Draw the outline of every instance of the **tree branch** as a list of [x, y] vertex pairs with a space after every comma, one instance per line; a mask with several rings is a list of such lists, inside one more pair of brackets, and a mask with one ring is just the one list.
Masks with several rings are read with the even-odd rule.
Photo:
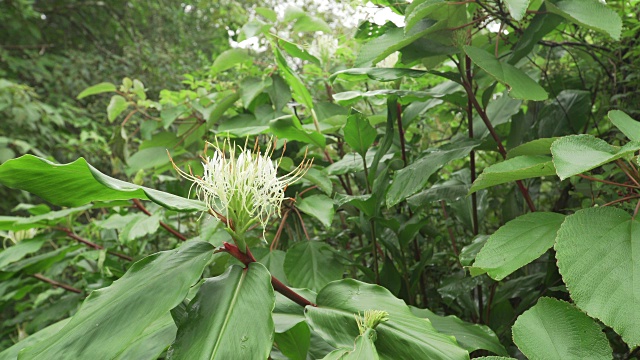
[[82, 291], [78, 289], [73, 287], [56, 281], [48, 278], [38, 273], [31, 275], [33, 277], [39, 280], [50, 284], [54, 287], [59, 287], [64, 289], [64, 290], [80, 294]]
[[[160, 221], [159, 224], [165, 229], [180, 240], [185, 241], [187, 240], [187, 237], [183, 235], [164, 222]], [[144, 213], [149, 216], [153, 215], [147, 210], [139, 199], [133, 199], [133, 201], [136, 207]]]
[[[65, 232], [67, 236], [94, 249], [101, 250], [105, 248], [98, 244], [94, 243], [75, 234], [71, 229], [62, 227], [54, 227], [54, 229]], [[117, 252], [107, 251], [107, 253], [128, 261], [134, 261], [131, 257]]]

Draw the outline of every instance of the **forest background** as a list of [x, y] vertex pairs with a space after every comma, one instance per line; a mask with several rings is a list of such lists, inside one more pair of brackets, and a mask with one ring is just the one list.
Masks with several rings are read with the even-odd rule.
[[[312, 359], [371, 351], [381, 358], [472, 358], [493, 355], [517, 358], [637, 358], [640, 341], [640, 225], [636, 219], [640, 203], [638, 88], [640, 84], [640, 2], [584, 0], [436, 0], [348, 2], [304, 1], [154, 1], [0, 0], [0, 266], [0, 359], [35, 358], [63, 349], [71, 354], [112, 354], [104, 358], [194, 358], [185, 348], [225, 358], [215, 351], [250, 351], [254, 358]], [[265, 149], [273, 139], [282, 175], [306, 158], [315, 161], [302, 180], [286, 189], [288, 199], [264, 230], [251, 228], [246, 237], [251, 253], [239, 249], [226, 223], [206, 213], [186, 180], [181, 180], [173, 166], [201, 175], [204, 144], [218, 138]], [[206, 287], [200, 277], [219, 280], [246, 266], [251, 277], [246, 292], [265, 301], [253, 305], [247, 295], [231, 307], [197, 315], [195, 308], [206, 297], [222, 299], [230, 289]], [[231, 321], [256, 323], [251, 337], [208, 327], [221, 312]], [[384, 309], [390, 320], [355, 326], [361, 311]], [[74, 324], [96, 322], [95, 339], [65, 344], [90, 330]], [[182, 247], [197, 253], [175, 266]], [[349, 330], [337, 330], [346, 311], [353, 323]], [[201, 341], [205, 328], [222, 343]], [[341, 299], [346, 292], [361, 294], [363, 299]], [[207, 266], [191, 266], [199, 255]], [[187, 278], [172, 280], [178, 270]], [[126, 327], [135, 318], [140, 328]], [[235, 335], [243, 345], [230, 345]]]

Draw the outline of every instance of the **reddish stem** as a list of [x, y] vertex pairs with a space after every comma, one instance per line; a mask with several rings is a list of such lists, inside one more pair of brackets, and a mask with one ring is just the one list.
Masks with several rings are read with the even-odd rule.
[[[183, 235], [164, 222], [160, 221], [159, 224], [165, 229], [180, 240], [185, 241], [187, 240], [187, 237]], [[152, 217], [152, 214], [147, 210], [139, 199], [133, 199], [133, 201], [137, 208], [147, 215]]]
[[[55, 227], [54, 229], [65, 232], [67, 236], [94, 249], [100, 250], [104, 250], [104, 247], [83, 238], [77, 235], [70, 229], [62, 227]], [[128, 261], [132, 261], [134, 259], [126, 255], [110, 251], [106, 251], [110, 254], [116, 256], [120, 258]]]
[[[273, 276], [272, 275], [271, 282], [274, 289], [275, 290], [294, 302], [304, 307], [311, 306], [318, 306], [300, 295]], [[228, 253], [240, 261], [246, 266], [253, 262], [257, 262], [247, 246], [246, 253], [241, 252], [238, 247], [225, 241], [223, 244], [223, 249], [220, 250]]]
[[55, 287], [59, 287], [71, 292], [78, 293], [78, 294], [82, 293], [82, 291], [78, 289], [73, 287], [56, 281], [48, 278], [38, 273], [31, 275], [33, 277], [39, 280], [50, 284], [54, 286]]

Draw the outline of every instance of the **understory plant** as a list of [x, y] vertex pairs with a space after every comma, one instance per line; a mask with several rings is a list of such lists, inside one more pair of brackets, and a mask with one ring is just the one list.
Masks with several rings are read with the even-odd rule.
[[76, 96], [79, 102], [96, 97], [106, 102], [106, 124], [114, 129], [108, 166], [94, 167], [83, 158], [64, 164], [42, 154], [26, 154], [0, 163], [0, 183], [32, 201], [16, 204], [17, 215], [0, 216], [3, 244], [0, 254], [0, 294], [3, 319], [0, 359], [496, 359], [631, 359], [637, 357], [640, 341], [640, 219], [640, 130], [634, 98], [639, 83], [633, 57], [640, 20], [627, 14], [640, 6], [636, 0], [605, 4], [598, 0], [415, 0], [411, 2], [373, 2], [403, 20], [379, 24], [368, 18], [351, 31], [322, 13], [289, 5], [281, 14], [266, 6], [251, 9], [248, 23], [233, 31], [233, 41], [254, 40], [255, 49], [236, 47], [220, 52], [207, 69], [185, 75], [183, 89], [164, 89], [152, 97], [141, 80], [124, 78], [121, 84], [106, 82], [91, 86]]

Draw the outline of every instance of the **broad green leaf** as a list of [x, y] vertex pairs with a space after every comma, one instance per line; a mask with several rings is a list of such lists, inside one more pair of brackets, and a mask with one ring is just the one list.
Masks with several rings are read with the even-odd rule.
[[465, 156], [479, 144], [478, 142], [469, 140], [459, 142], [455, 142], [436, 149], [430, 149], [427, 154], [418, 159], [408, 166], [396, 172], [394, 176], [393, 181], [386, 196], [386, 203], [388, 207], [394, 206], [408, 197], [423, 189], [428, 182], [430, 176], [436, 172], [441, 167], [451, 161]]
[[254, 99], [268, 87], [271, 86], [272, 82], [271, 78], [269, 77], [263, 80], [259, 78], [247, 78], [242, 81], [240, 87], [241, 99], [243, 104], [245, 108], [249, 108], [249, 106]]
[[275, 46], [272, 46], [276, 60], [277, 65], [280, 73], [286, 82], [291, 88], [293, 99], [309, 109], [313, 109], [313, 100], [308, 90], [304, 84], [289, 66], [286, 60], [279, 49]]
[[545, 1], [548, 11], [559, 15], [573, 22], [593, 30], [608, 34], [615, 40], [619, 40], [622, 29], [622, 20], [616, 11], [604, 4], [598, 0], [564, 0], [556, 2]]
[[[276, 293], [276, 303], [272, 315], [274, 321], [276, 333], [283, 333], [300, 323], [305, 321], [304, 310], [300, 305], [285, 297], [281, 293]], [[315, 303], [316, 293], [307, 289], [293, 288], [294, 291], [313, 303]]]
[[509, 87], [509, 95], [516, 99], [531, 100], [540, 101], [548, 98], [546, 91], [535, 81], [529, 77], [526, 73], [510, 64], [501, 62], [493, 55], [479, 48], [464, 45], [464, 50], [474, 63], [500, 82]]
[[321, 31], [327, 34], [331, 34], [331, 29], [325, 21], [318, 17], [310, 15], [305, 13], [304, 16], [299, 17], [293, 26], [292, 31], [295, 32], [310, 32]]
[[335, 212], [333, 205], [333, 200], [327, 196], [322, 194], [317, 194], [303, 198], [296, 206], [299, 210], [319, 220], [325, 227], [330, 228], [332, 223]]
[[554, 141], [559, 138], [541, 138], [520, 145], [508, 151], [507, 155], [507, 159], [509, 159], [525, 155], [533, 156], [538, 155], [551, 155], [551, 146]]
[[333, 81], [337, 78], [341, 78], [350, 81], [359, 81], [374, 80], [383, 82], [394, 81], [406, 77], [404, 76], [415, 78], [421, 77], [428, 73], [428, 71], [405, 68], [377, 68], [354, 68], [341, 70], [333, 74], [329, 77], [329, 81]]
[[361, 91], [347, 91], [334, 94], [334, 100], [341, 105], [346, 106], [359, 101], [364, 98], [374, 97], [375, 98], [387, 98], [391, 96], [396, 96], [400, 98], [400, 102], [404, 104], [413, 102], [414, 101], [421, 101], [442, 96], [440, 94], [429, 91], [395, 90], [397, 89], [381, 89], [379, 90], [375, 90], [363, 92]]
[[66, 257], [78, 250], [85, 247], [82, 245], [74, 245], [70, 246], [66, 246], [60, 247], [55, 250], [26, 258], [11, 263], [5, 266], [1, 271], [8, 272], [22, 272], [31, 275], [45, 270], [54, 264], [64, 262]]
[[314, 130], [309, 130], [302, 128], [298, 120], [289, 116], [279, 118], [269, 121], [269, 128], [277, 138], [298, 141], [309, 144], [313, 144], [321, 148], [326, 147], [326, 138], [321, 134]]
[[355, 340], [354, 348], [348, 349], [336, 349], [323, 358], [323, 360], [379, 360], [380, 358], [375, 347], [374, 343], [376, 336], [376, 330], [368, 328], [363, 334], [358, 336]]
[[612, 351], [606, 335], [595, 321], [571, 304], [554, 298], [542, 297], [537, 304], [519, 316], [512, 329], [514, 342], [526, 357], [531, 360], [564, 359], [612, 359]]
[[109, 122], [113, 122], [121, 113], [129, 107], [129, 102], [123, 97], [119, 95], [112, 96], [109, 104], [107, 108], [107, 113]]
[[3, 249], [0, 253], [0, 270], [4, 269], [8, 265], [24, 258], [26, 255], [37, 252], [41, 248], [47, 238], [41, 236], [30, 239], [26, 239], [21, 241], [15, 245]]
[[321, 67], [320, 61], [318, 58], [312, 55], [306, 50], [299, 47], [295, 44], [284, 39], [278, 39], [278, 45], [285, 51], [290, 55], [299, 59], [308, 61], [313, 63]]
[[347, 119], [347, 122], [343, 130], [344, 132], [344, 140], [350, 147], [364, 158], [369, 148], [373, 143], [377, 136], [377, 132], [371, 125], [366, 116], [353, 108]]
[[[125, 172], [130, 176], [143, 169], [151, 169], [169, 164], [170, 158], [167, 153], [168, 151], [166, 146], [159, 146], [157, 147], [148, 147], [140, 150], [131, 156], [127, 161], [128, 167]], [[170, 151], [170, 156], [175, 157], [183, 153], [183, 151]]]
[[625, 113], [619, 110], [613, 110], [608, 113], [608, 116], [612, 123], [629, 139], [633, 141], [640, 141], [640, 122], [635, 120]]
[[216, 57], [212, 65], [210, 70], [212, 75], [215, 75], [221, 72], [229, 69], [235, 66], [235, 65], [250, 62], [252, 59], [247, 50], [238, 48], [234, 48], [225, 51]]
[[563, 137], [555, 141], [552, 145], [551, 150], [556, 171], [561, 180], [582, 173], [631, 154], [640, 149], [640, 142], [633, 141], [628, 143], [621, 148], [610, 145], [606, 142], [591, 135], [573, 135]]
[[256, 13], [260, 14], [268, 20], [272, 22], [278, 21], [277, 20], [277, 14], [274, 10], [264, 7], [259, 7], [255, 9]]
[[386, 288], [349, 279], [332, 282], [320, 291], [316, 300], [317, 307], [306, 307], [306, 319], [313, 329], [332, 345], [341, 348], [353, 348], [353, 341], [360, 334], [354, 316], [367, 310], [381, 310], [389, 313], [389, 320], [376, 326], [377, 338], [375, 345], [380, 358], [384, 360], [409, 359], [469, 359], [469, 353], [459, 346], [453, 337], [439, 333], [432, 325], [430, 321], [416, 317], [402, 300], [395, 298]]
[[27, 229], [48, 227], [67, 220], [70, 216], [84, 211], [91, 208], [91, 204], [83, 206], [56, 211], [51, 211], [43, 214], [29, 217], [5, 216], [0, 216], [0, 230], [8, 230], [17, 231]]
[[464, 246], [460, 251], [459, 256], [459, 260], [462, 266], [470, 266], [475, 260], [477, 255], [484, 246], [486, 242], [490, 235], [477, 235], [472, 241], [469, 245]]
[[82, 92], [75, 98], [79, 100], [88, 96], [108, 92], [115, 92], [117, 88], [114, 84], [108, 82], [104, 82], [99, 84], [90, 87], [82, 91]]
[[18, 359], [18, 355], [21, 350], [25, 348], [35, 344], [43, 341], [51, 337], [61, 330], [68, 322], [70, 320], [68, 318], [59, 321], [42, 329], [22, 340], [10, 347], [1, 352], [0, 353], [0, 359], [5, 360], [14, 360]]
[[166, 129], [177, 119], [182, 115], [188, 111], [187, 106], [183, 105], [179, 105], [172, 107], [168, 106], [164, 106], [161, 112], [162, 126]]
[[507, 62], [513, 65], [516, 64], [533, 50], [539, 41], [543, 39], [545, 35], [555, 30], [559, 24], [563, 22], [564, 18], [558, 15], [547, 12], [544, 2], [538, 9], [538, 12], [526, 27], [521, 35], [518, 36], [517, 43], [513, 46], [511, 56]]
[[207, 125], [210, 126], [217, 123], [226, 111], [233, 106], [236, 101], [240, 98], [240, 94], [235, 91], [225, 91], [227, 92], [220, 93], [215, 104], [209, 114], [207, 121]]
[[113, 359], [121, 360], [156, 360], [175, 339], [177, 329], [173, 319], [169, 312], [166, 314], [154, 322], [145, 329], [142, 334], [132, 341], [125, 350]]
[[310, 330], [308, 325], [304, 322], [300, 322], [290, 329], [282, 333], [276, 333], [274, 339], [276, 345], [281, 352], [291, 360], [306, 360], [310, 344]]
[[504, 0], [507, 6], [510, 14], [514, 20], [519, 21], [525, 16], [527, 8], [528, 8], [530, 0]]
[[286, 254], [284, 251], [276, 249], [272, 250], [265, 248], [251, 249], [258, 262], [265, 266], [270, 273], [279, 280], [287, 285], [286, 276], [284, 270], [284, 262]]
[[19, 359], [80, 359], [84, 358], [101, 359], [112, 358], [124, 350], [153, 323], [167, 313], [184, 299], [190, 287], [197, 282], [212, 255], [213, 247], [210, 243], [192, 241], [185, 243], [179, 249], [162, 252], [146, 257], [132, 265], [125, 275], [108, 287], [93, 292], [87, 297], [78, 311], [60, 331], [50, 338], [25, 349], [20, 354]]
[[491, 235], [482, 249], [478, 254], [472, 268], [472, 273], [487, 272], [490, 277], [497, 281], [501, 280], [523, 266], [538, 258], [553, 246], [558, 230], [566, 217], [562, 214], [546, 212], [536, 212], [523, 215], [507, 223], [498, 229], [495, 233]]
[[201, 211], [206, 210], [206, 206], [200, 201], [191, 200], [167, 193], [125, 182], [105, 175], [86, 162], [84, 158], [80, 158], [70, 164], [56, 164], [44, 159], [29, 155], [25, 155], [19, 158], [8, 161], [0, 165], [0, 183], [11, 188], [24, 190], [32, 193], [53, 204], [61, 206], [81, 206], [93, 201], [103, 201], [136, 199], [146, 199], [151, 200], [166, 208], [177, 211]]
[[502, 346], [496, 334], [487, 326], [465, 322], [455, 316], [441, 316], [434, 313], [428, 309], [419, 309], [411, 306], [412, 313], [419, 317], [429, 319], [436, 330], [444, 334], [454, 336], [460, 345], [468, 351], [471, 352], [482, 349], [487, 350], [499, 355], [508, 355], [506, 349]]
[[405, 20], [406, 24], [405, 28], [405, 32], [409, 30], [415, 26], [418, 22], [428, 16], [433, 14], [434, 10], [441, 9], [444, 7], [452, 6], [448, 4], [445, 5], [445, 0], [418, 0], [413, 2], [406, 8], [406, 18]]
[[225, 273], [217, 277], [207, 279], [201, 286], [197, 294], [187, 307], [188, 316], [185, 322], [179, 326], [176, 339], [168, 353], [168, 359], [266, 359], [269, 355], [273, 341], [274, 325], [271, 315], [275, 302], [275, 298], [270, 275], [266, 268], [258, 263], [252, 263], [246, 268], [235, 265], [229, 267]]
[[430, 33], [441, 29], [446, 26], [446, 22], [429, 19], [422, 19], [405, 34], [405, 28], [394, 28], [387, 30], [384, 34], [365, 43], [361, 48], [355, 61], [355, 67], [370, 67], [381, 61], [394, 52], [401, 49], [420, 38]]
[[473, 193], [479, 190], [501, 184], [518, 180], [546, 176], [553, 176], [557, 174], [551, 157], [544, 155], [532, 155], [534, 156], [523, 155], [503, 161], [485, 168], [481, 175], [475, 180], [468, 193]]
[[287, 275], [287, 279], [292, 286], [314, 290], [318, 290], [322, 288], [331, 281], [341, 279], [343, 274], [343, 267], [341, 263], [337, 261], [336, 256], [327, 244], [319, 241], [301, 241], [290, 248], [287, 252], [284, 264], [284, 270]]
[[435, 184], [429, 188], [407, 198], [407, 202], [410, 207], [415, 210], [425, 206], [432, 205], [433, 202], [444, 200], [450, 203], [461, 199], [465, 197], [469, 191], [470, 185], [458, 179], [452, 178], [443, 182]]
[[598, 319], [615, 330], [631, 348], [640, 345], [640, 266], [640, 221], [631, 217], [625, 210], [609, 207], [581, 209], [567, 218], [558, 232], [555, 247], [559, 271], [575, 304], [589, 315]]

